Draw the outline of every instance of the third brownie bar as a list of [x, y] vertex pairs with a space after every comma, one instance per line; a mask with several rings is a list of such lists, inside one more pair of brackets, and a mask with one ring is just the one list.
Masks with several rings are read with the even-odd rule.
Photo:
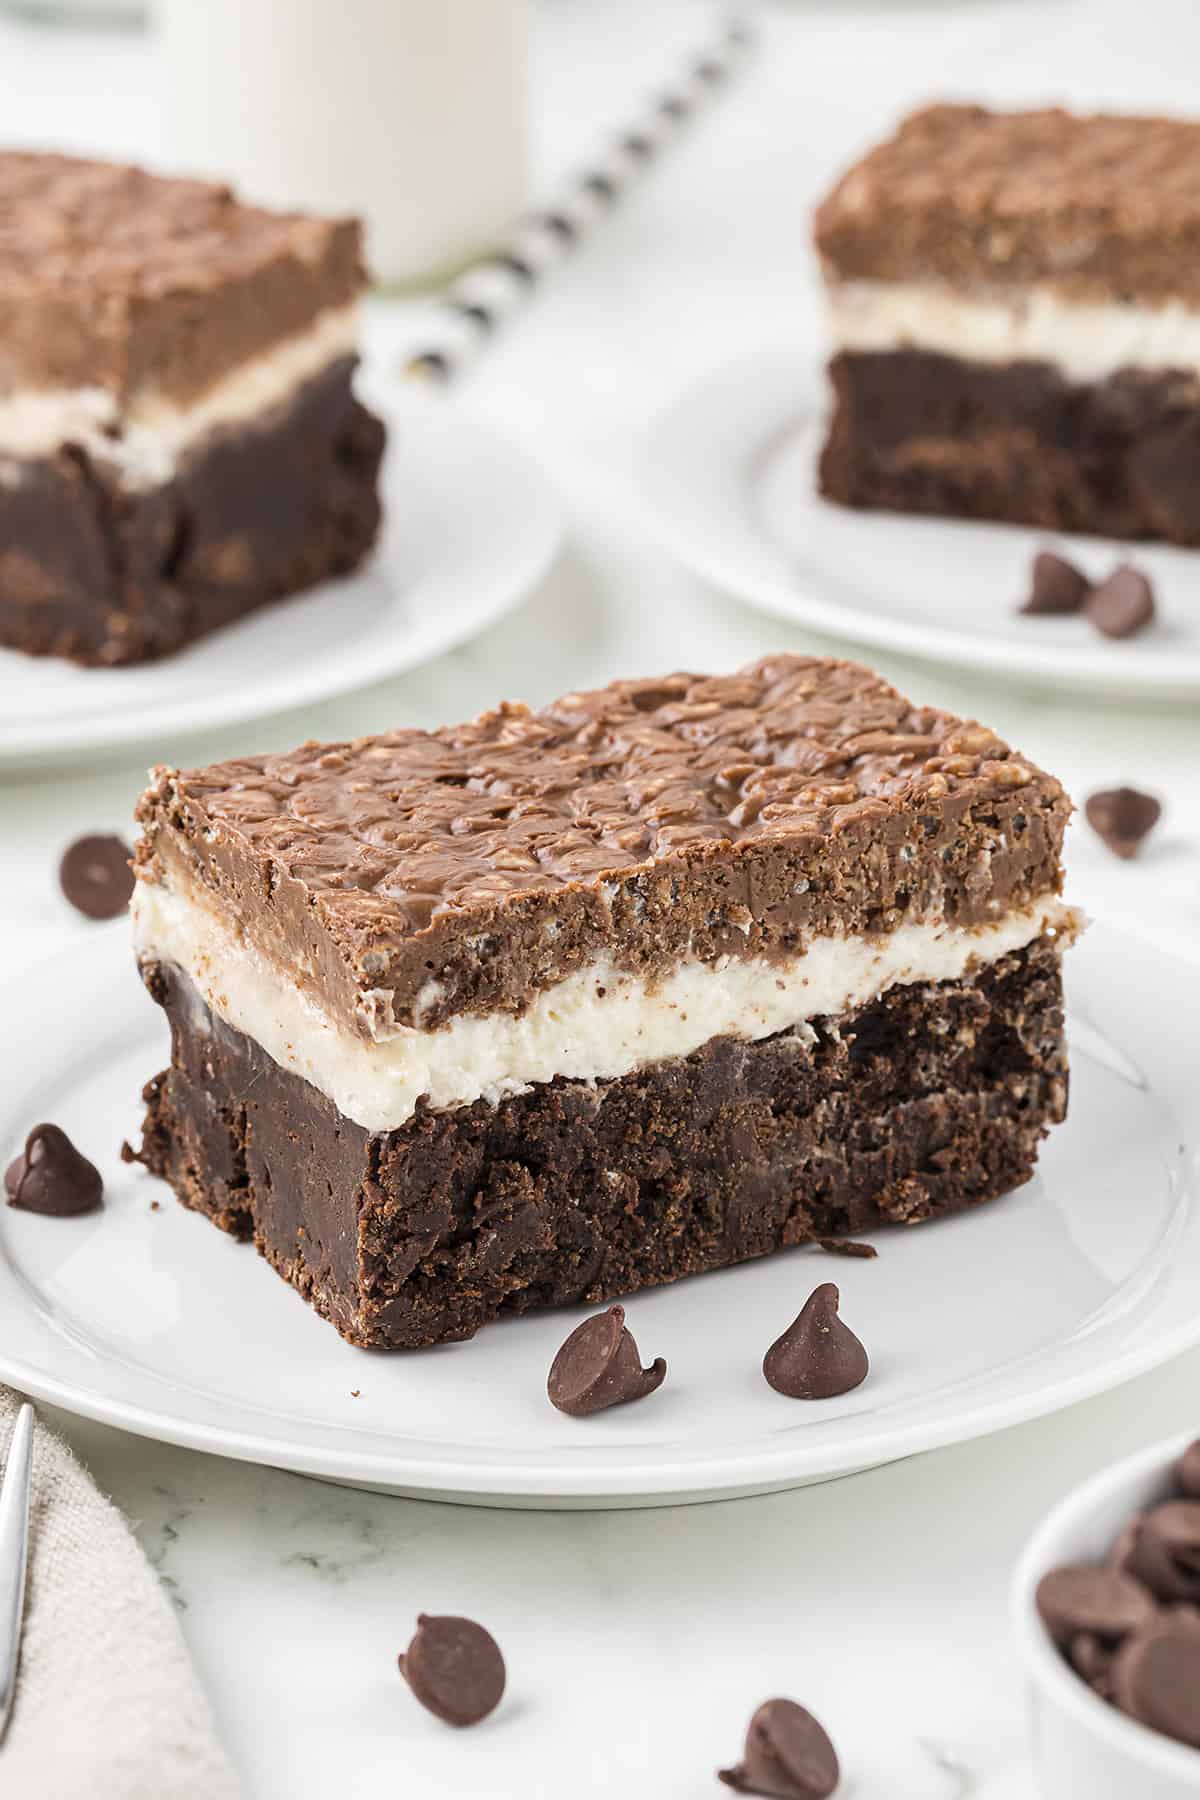
[[820, 469], [821, 491], [844, 504], [1010, 521], [1122, 537], [1200, 544], [1200, 124], [1158, 118], [1078, 116], [1059, 110], [1003, 114], [972, 106], [938, 105], [917, 113], [845, 175], [817, 213], [816, 238], [826, 280], [833, 347], [834, 414]]
[[1029, 1177], [1043, 1130], [1065, 1114], [1066, 1076], [1059, 960], [1077, 922], [1060, 898], [1059, 850], [1070, 806], [1060, 786], [980, 726], [913, 704], [865, 669], [844, 662], [779, 656], [722, 679], [683, 674], [568, 695], [539, 713], [511, 704], [460, 727], [396, 733], [183, 772], [161, 769], [143, 800], [134, 929], [144, 978], [172, 1021], [172, 1064], [150, 1086], [142, 1158], [189, 1205], [245, 1236], [354, 1343], [409, 1347], [468, 1335], [504, 1311], [611, 1296], [819, 1238], [937, 1216], [995, 1196]]

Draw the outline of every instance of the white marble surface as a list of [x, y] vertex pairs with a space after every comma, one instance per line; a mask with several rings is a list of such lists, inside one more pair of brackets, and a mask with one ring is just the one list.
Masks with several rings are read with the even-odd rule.
[[[1032, 1800], [1020, 1689], [1004, 1616], [1007, 1572], [1032, 1521], [1076, 1478], [1130, 1447], [1200, 1423], [1198, 1354], [1106, 1398], [989, 1440], [792, 1495], [647, 1514], [506, 1514], [384, 1499], [155, 1445], [79, 1422], [59, 1421], [102, 1484], [124, 1507], [179, 1605], [183, 1626], [252, 1800], [391, 1791], [424, 1797], [714, 1794], [713, 1767], [736, 1757], [746, 1716], [770, 1692], [794, 1693], [825, 1718], [840, 1745], [856, 1800]], [[738, 88], [495, 346], [452, 403], [479, 408], [537, 449], [557, 474], [573, 526], [569, 551], [512, 621], [430, 669], [347, 700], [222, 736], [160, 745], [163, 759], [191, 759], [394, 724], [466, 715], [505, 691], [540, 700], [567, 686], [684, 664], [722, 668], [777, 646], [809, 643], [685, 577], [658, 555], [639, 515], [635, 451], [646, 424], [676, 387], [732, 350], [816, 327], [805, 212], [834, 167], [890, 115], [932, 93], [1194, 109], [1200, 11], [1188, 0], [1005, 0], [773, 8], [763, 51]], [[970, 675], [885, 659], [886, 670], [921, 695], [984, 716], [1081, 793], [1123, 780], [1155, 789], [1168, 805], [1163, 829], [1138, 865], [1119, 865], [1080, 827], [1070, 843], [1074, 891], [1094, 912], [1200, 949], [1200, 727], [1193, 709], [1122, 710], [984, 684]], [[153, 47], [134, 38], [88, 40], [0, 22], [0, 89], [8, 138], [154, 155], [161, 143]], [[703, 14], [694, 0], [546, 0], [536, 77], [544, 176], [579, 155]], [[93, 931], [70, 915], [53, 885], [56, 850], [78, 830], [126, 827], [143, 770], [128, 761], [0, 787], [6, 883], [0, 905], [0, 975]], [[510, 1657], [512, 1690], [502, 1712], [475, 1734], [449, 1734], [410, 1702], [393, 1664], [418, 1609], [469, 1611], [493, 1627]]]

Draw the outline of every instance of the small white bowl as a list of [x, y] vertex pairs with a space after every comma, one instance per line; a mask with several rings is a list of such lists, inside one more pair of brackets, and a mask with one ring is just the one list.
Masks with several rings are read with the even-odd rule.
[[1123, 1526], [1137, 1510], [1171, 1496], [1170, 1467], [1193, 1439], [1195, 1433], [1141, 1452], [1109, 1468], [1069, 1494], [1041, 1524], [1026, 1547], [1014, 1574], [1011, 1595], [1013, 1625], [1028, 1677], [1035, 1771], [1044, 1800], [1194, 1800], [1200, 1793], [1200, 1752], [1140, 1725], [1098, 1698], [1056, 1650], [1036, 1610], [1035, 1593], [1041, 1577], [1056, 1565], [1104, 1560]]

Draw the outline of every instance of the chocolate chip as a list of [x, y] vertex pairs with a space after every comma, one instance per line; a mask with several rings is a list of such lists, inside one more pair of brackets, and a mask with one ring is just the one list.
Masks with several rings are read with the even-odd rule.
[[1076, 1671], [1098, 1694], [1107, 1699], [1111, 1693], [1111, 1668], [1118, 1646], [1090, 1632], [1077, 1632], [1065, 1644], [1066, 1657]]
[[586, 1320], [567, 1337], [554, 1358], [547, 1381], [548, 1396], [555, 1407], [571, 1416], [584, 1416], [612, 1406], [637, 1400], [655, 1391], [666, 1377], [666, 1362], [659, 1357], [649, 1369], [643, 1369], [636, 1342], [625, 1324], [625, 1311], [616, 1304], [606, 1312]]
[[446, 1723], [462, 1728], [479, 1722], [494, 1710], [503, 1695], [506, 1679], [504, 1659], [492, 1635], [472, 1620], [453, 1616], [433, 1616], [419, 1615], [417, 1632], [398, 1662], [400, 1671], [418, 1701]]
[[1152, 796], [1129, 787], [1122, 787], [1110, 790], [1100, 790], [1090, 795], [1085, 802], [1085, 815], [1092, 828], [1113, 853], [1127, 861], [1137, 854], [1142, 842], [1158, 821], [1162, 811], [1160, 802]]
[[773, 1389], [792, 1398], [821, 1399], [846, 1393], [861, 1383], [868, 1373], [869, 1361], [864, 1346], [838, 1316], [839, 1292], [833, 1283], [824, 1283], [816, 1288], [792, 1325], [769, 1349], [763, 1361], [763, 1374]]
[[1190, 1498], [1200, 1499], [1200, 1440], [1196, 1440], [1188, 1447], [1175, 1465], [1174, 1472], [1176, 1482], [1184, 1494]]
[[1120, 1710], [1146, 1726], [1189, 1745], [1200, 1747], [1200, 1631], [1191, 1622], [1163, 1617], [1130, 1638], [1114, 1660], [1111, 1677], [1113, 1698]]
[[27, 1137], [24, 1153], [9, 1163], [4, 1179], [9, 1204], [30, 1211], [55, 1216], [73, 1216], [92, 1210], [101, 1204], [102, 1180], [97, 1168], [79, 1152], [65, 1133], [54, 1124], [42, 1123], [33, 1127]]
[[1057, 1646], [1064, 1649], [1078, 1634], [1089, 1634], [1112, 1647], [1155, 1616], [1154, 1600], [1139, 1581], [1118, 1568], [1084, 1564], [1056, 1567], [1043, 1576], [1036, 1589], [1035, 1604], [1047, 1631]]
[[78, 839], [68, 847], [61, 860], [59, 871], [60, 886], [67, 901], [86, 917], [95, 920], [106, 920], [116, 917], [127, 908], [134, 886], [134, 878], [130, 862], [132, 853], [123, 840], [114, 835], [89, 835]]
[[1166, 1502], [1147, 1511], [1136, 1523], [1123, 1567], [1140, 1581], [1162, 1602], [1200, 1602], [1200, 1500], [1185, 1499]]
[[1085, 575], [1071, 563], [1054, 552], [1043, 550], [1035, 556], [1032, 564], [1030, 594], [1020, 610], [1027, 615], [1057, 615], [1077, 613], [1082, 609], [1088, 597], [1091, 585]]
[[740, 1793], [773, 1797], [777, 1800], [823, 1800], [835, 1791], [841, 1774], [835, 1748], [819, 1721], [804, 1708], [787, 1699], [771, 1699], [757, 1709], [748, 1728], [742, 1762], [733, 1768], [719, 1771], [719, 1780]]
[[1103, 582], [1092, 588], [1084, 604], [1084, 612], [1095, 627], [1104, 635], [1117, 639], [1129, 637], [1139, 632], [1152, 622], [1155, 612], [1153, 590], [1147, 576], [1131, 565], [1125, 564], [1117, 567]]

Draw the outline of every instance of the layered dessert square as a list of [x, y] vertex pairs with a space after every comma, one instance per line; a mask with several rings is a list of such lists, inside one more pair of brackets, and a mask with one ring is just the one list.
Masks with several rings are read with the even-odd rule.
[[1028, 1180], [1045, 1128], [1063, 1118], [1068, 1094], [1059, 960], [1077, 921], [1060, 897], [1060, 845], [1070, 806], [1060, 786], [983, 727], [910, 702], [864, 667], [781, 655], [722, 678], [682, 674], [567, 695], [539, 713], [511, 703], [457, 728], [405, 731], [181, 772], [160, 768], [142, 802], [133, 921], [142, 976], [171, 1021], [171, 1066], [149, 1084], [141, 1161], [223, 1229], [247, 1238], [352, 1343], [408, 1348], [467, 1336], [500, 1315], [566, 1302], [595, 1302], [802, 1243], [945, 1216]]
[[1110, 536], [1200, 544], [1200, 124], [1156, 118], [1075, 115], [1059, 110], [998, 114], [973, 105], [937, 105], [917, 113], [847, 173], [817, 211], [816, 239], [826, 285], [832, 345], [833, 415], [818, 474], [823, 494], [845, 505], [1016, 522]]
[[104, 667], [163, 656], [265, 603], [356, 567], [376, 537], [383, 426], [355, 399], [356, 305], [365, 283], [358, 222], [272, 213], [239, 203], [227, 188], [198, 181], [165, 179], [135, 168], [47, 154], [0, 153], [0, 644]]

